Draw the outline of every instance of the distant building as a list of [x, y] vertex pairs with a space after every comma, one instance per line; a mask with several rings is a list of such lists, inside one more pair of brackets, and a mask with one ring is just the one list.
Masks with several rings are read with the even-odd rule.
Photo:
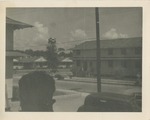
[[[16, 54], [19, 54], [21, 56], [15, 57], [13, 58], [13, 69], [23, 69], [23, 65], [19, 62], [21, 58], [22, 59], [22, 58], [28, 57], [30, 55], [24, 54], [24, 53], [17, 52], [17, 53], [15, 52]], [[20, 54], [21, 54], [21, 55]]]
[[23, 57], [16, 59], [13, 60], [14, 64], [14, 69], [30, 69], [43, 68], [47, 68], [47, 60], [43, 57], [33, 57], [29, 56], [27, 57]]
[[65, 59], [61, 60], [59, 67], [60, 68], [71, 68], [73, 63], [73, 60], [69, 58], [63, 58]]
[[[142, 72], [142, 39], [141, 37], [138, 37], [134, 38], [126, 38], [110, 40], [101, 40], [100, 44], [101, 68], [101, 75], [104, 76], [126, 77], [135, 77], [137, 73]], [[74, 75], [79, 76], [87, 76], [92, 77], [96, 76], [97, 73], [96, 68], [96, 41], [88, 41], [76, 46], [73, 50], [73, 71]]]
[[13, 51], [14, 41], [13, 42], [14, 35], [14, 31], [18, 29], [28, 28], [29, 27], [34, 27], [25, 23], [20, 22], [9, 18], [7, 16], [6, 19], [6, 96], [7, 94], [6, 99], [6, 108], [9, 107], [7, 103], [8, 103], [9, 99], [10, 101], [12, 97], [13, 81], [13, 58], [19, 57], [23, 55], [22, 53], [17, 52]]

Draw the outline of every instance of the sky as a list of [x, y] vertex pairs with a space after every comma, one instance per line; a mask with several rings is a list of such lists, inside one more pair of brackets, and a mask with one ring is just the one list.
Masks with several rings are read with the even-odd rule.
[[[14, 49], [19, 50], [33, 49], [34, 50], [45, 50], [48, 42], [49, 37], [56, 38], [57, 47], [59, 48], [61, 47], [67, 49], [73, 48], [76, 45], [88, 40], [92, 40], [96, 37], [95, 8], [7, 8], [6, 10], [6, 14], [9, 18], [29, 24], [34, 26], [35, 27], [16, 30], [14, 33]], [[104, 8], [99, 8], [100, 38], [101, 40], [110, 39], [125, 38], [138, 37], [142, 37], [142, 8], [138, 7], [134, 7], [130, 8], [126, 7], [115, 8], [102, 7]]]

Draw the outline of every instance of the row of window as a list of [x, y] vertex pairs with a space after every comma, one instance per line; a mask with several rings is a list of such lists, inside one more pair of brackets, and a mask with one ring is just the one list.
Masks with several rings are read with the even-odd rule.
[[[121, 64], [121, 66], [124, 68], [126, 68], [130, 65], [127, 63], [130, 63], [126, 61], [122, 61]], [[135, 61], [135, 63], [134, 63], [136, 68], [141, 68], [141, 64], [143, 64], [139, 61]], [[114, 62], [112, 61], [108, 61], [108, 66], [112, 68], [112, 67], [116, 67], [114, 65]]]
[[[123, 68], [127, 68], [127, 62], [126, 61], [122, 61], [121, 64], [121, 65]], [[108, 61], [108, 65], [110, 68], [114, 67], [114, 62], [112, 61]]]
[[[128, 63], [130, 62], [126, 61], [122, 61], [121, 64], [122, 67], [127, 68], [128, 67]], [[114, 61], [108, 61], [108, 67], [112, 68], [116, 66], [114, 66]], [[135, 61], [135, 66], [136, 68], [140, 68], [142, 63], [139, 61]], [[76, 63], [77, 66], [81, 66], [81, 61], [79, 60], [77, 60]], [[85, 64], [83, 64], [85, 69], [87, 69], [87, 61], [82, 62]], [[93, 65], [92, 62], [93, 61], [89, 62], [90, 67], [94, 66]]]
[[[135, 48], [134, 51], [135, 54], [138, 55], [142, 53], [142, 52], [141, 48]], [[127, 53], [127, 48], [121, 48], [120, 51], [121, 49], [121, 54], [124, 55], [128, 54]], [[114, 49], [110, 48], [108, 50], [108, 55], [113, 55], [113, 50]]]
[[[138, 55], [142, 53], [142, 52], [141, 48], [135, 48], [134, 51], [135, 54]], [[128, 54], [127, 53], [127, 48], [121, 48], [120, 51], [121, 49], [121, 54], [124, 55]], [[114, 53], [114, 49], [110, 48], [108, 50], [108, 55], [113, 55]], [[78, 55], [82, 54], [81, 53], [81, 51], [80, 50], [76, 50], [75, 54]]]

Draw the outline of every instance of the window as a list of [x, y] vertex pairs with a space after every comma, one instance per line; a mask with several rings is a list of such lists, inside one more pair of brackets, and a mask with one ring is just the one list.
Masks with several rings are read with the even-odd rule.
[[80, 60], [77, 60], [76, 62], [77, 66], [80, 66], [81, 64]]
[[81, 51], [80, 50], [76, 50], [76, 55], [80, 55], [81, 53]]
[[142, 53], [142, 49], [140, 48], [135, 48], [135, 54], [137, 54], [137, 55]]
[[108, 55], [112, 55], [113, 54], [113, 50], [114, 49], [110, 48], [108, 50]]
[[126, 68], [127, 66], [127, 62], [126, 61], [122, 61], [122, 63], [121, 61], [122, 67]]
[[89, 62], [90, 67], [94, 66], [93, 65], [92, 61]]
[[84, 61], [83, 64], [83, 70], [86, 71], [87, 71], [87, 61]]
[[113, 66], [113, 61], [108, 61], [108, 66], [112, 68]]
[[123, 48], [122, 47], [121, 52], [122, 55], [126, 55], [126, 50], [127, 49]]

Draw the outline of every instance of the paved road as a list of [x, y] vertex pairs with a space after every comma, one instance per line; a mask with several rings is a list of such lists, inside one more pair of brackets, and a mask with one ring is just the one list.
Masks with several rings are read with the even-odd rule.
[[[72, 90], [81, 92], [85, 92], [89, 93], [93, 92], [97, 92], [97, 84], [95, 83], [84, 82], [72, 81], [66, 81], [56, 80], [56, 87], [57, 89]], [[122, 85], [114, 84], [102, 84], [102, 92], [111, 92], [122, 93], [126, 90], [133, 89], [140, 89], [139, 87], [135, 86]], [[20, 78], [20, 76], [16, 76], [18, 77], [15, 77], [13, 82], [14, 86], [18, 86], [18, 81]]]
[[[97, 84], [94, 82], [92, 83], [84, 81], [85, 82], [71, 81], [66, 81], [56, 80], [56, 87], [57, 89], [72, 90], [80, 92], [85, 92], [89, 93], [93, 92], [97, 92]], [[114, 84], [108, 83], [110, 84], [102, 84], [102, 92], [111, 92], [122, 93], [127, 90], [130, 91], [130, 89], [142, 89], [137, 86], [124, 85]], [[18, 82], [21, 76], [15, 76], [13, 81], [13, 85], [16, 86], [18, 86]]]
[[[56, 88], [59, 89], [73, 90], [81, 92], [85, 92], [89, 93], [93, 92], [97, 92], [97, 84], [95, 83], [77, 82], [65, 81], [58, 81], [57, 79], [56, 84]], [[119, 85], [116, 85], [112, 84], [114, 85], [108, 84], [102, 84], [102, 92], [111, 92], [120, 93], [124, 93], [126, 91], [130, 91], [132, 89], [142, 89], [136, 86]]]

